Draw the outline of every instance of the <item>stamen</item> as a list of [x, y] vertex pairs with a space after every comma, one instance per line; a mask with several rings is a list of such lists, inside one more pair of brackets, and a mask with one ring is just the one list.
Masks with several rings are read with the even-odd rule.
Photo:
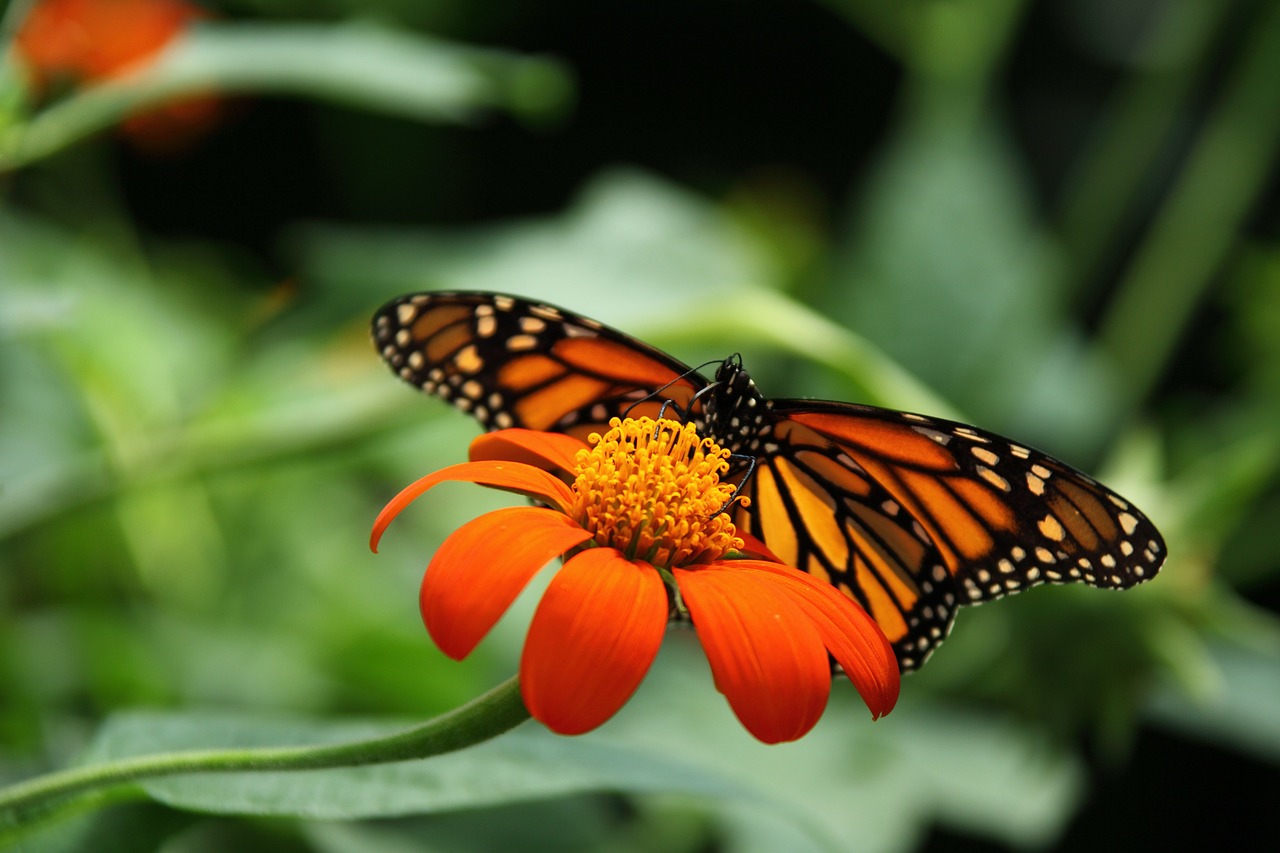
[[573, 515], [599, 544], [618, 548], [630, 558], [639, 557], [664, 568], [714, 560], [744, 546], [727, 514], [720, 512], [734, 495], [734, 486], [718, 479], [729, 470], [729, 450], [719, 447], [713, 440], [700, 438], [692, 424], [646, 418], [611, 421], [608, 433], [589, 437], [594, 446], [578, 452]]

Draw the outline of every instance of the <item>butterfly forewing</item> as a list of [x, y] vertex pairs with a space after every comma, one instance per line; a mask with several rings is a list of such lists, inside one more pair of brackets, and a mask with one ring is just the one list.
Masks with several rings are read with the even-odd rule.
[[1165, 557], [1164, 542], [1151, 522], [1132, 505], [1094, 480], [1045, 454], [972, 426], [918, 415], [846, 403], [763, 398], [736, 356], [725, 360], [713, 383], [661, 351], [588, 318], [548, 305], [491, 293], [426, 293], [402, 297], [381, 308], [374, 318], [374, 340], [385, 361], [406, 382], [446, 399], [491, 429], [518, 427], [569, 433], [584, 439], [616, 416], [656, 416], [666, 403], [738, 456], [731, 473], [750, 505], [734, 504], [735, 523], [765, 542], [782, 560], [836, 585], [865, 608], [889, 636], [904, 671], [918, 668], [948, 633], [958, 607], [990, 600], [1042, 583], [1081, 582], [1102, 587], [1123, 588], [1154, 577]]
[[510, 296], [479, 293], [425, 293], [398, 298], [379, 310], [373, 320], [374, 341], [382, 357], [403, 380], [470, 413], [488, 429], [515, 427], [571, 433], [581, 438], [603, 429], [614, 415], [655, 416], [666, 399], [683, 407], [706, 380], [662, 352], [595, 321], [555, 307]]

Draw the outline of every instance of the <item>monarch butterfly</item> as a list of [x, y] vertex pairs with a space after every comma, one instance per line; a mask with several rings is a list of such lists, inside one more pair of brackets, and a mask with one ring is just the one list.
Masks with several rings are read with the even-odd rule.
[[402, 296], [382, 307], [373, 318], [373, 338], [382, 358], [403, 380], [470, 413], [487, 429], [518, 427], [577, 435], [603, 432], [613, 416], [656, 417], [665, 404], [674, 404], [707, 436], [755, 464], [748, 478], [745, 465], [733, 470], [750, 505], [733, 504], [734, 524], [764, 541], [781, 560], [834, 584], [870, 612], [892, 643], [903, 671], [917, 670], [948, 633], [958, 607], [987, 601], [1043, 583], [1081, 582], [1105, 588], [1125, 588], [1154, 577], [1165, 559], [1165, 544], [1155, 527], [1136, 507], [1086, 475], [1024, 445], [965, 424], [858, 404], [763, 397], [737, 355], [722, 360], [712, 381], [656, 348], [592, 320], [550, 305], [501, 294], [432, 292]]

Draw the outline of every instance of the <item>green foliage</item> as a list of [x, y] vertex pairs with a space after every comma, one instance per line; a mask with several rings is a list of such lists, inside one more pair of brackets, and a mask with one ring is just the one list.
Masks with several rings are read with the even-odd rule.
[[[505, 497], [462, 485], [443, 486], [399, 520], [375, 558], [366, 547], [372, 516], [401, 485], [463, 457], [474, 424], [391, 377], [368, 345], [367, 316], [390, 296], [430, 288], [501, 290], [561, 304], [642, 337], [693, 364], [739, 350], [768, 395], [843, 398], [973, 420], [1086, 466], [1144, 508], [1168, 538], [1172, 558], [1157, 581], [1119, 596], [1086, 589], [1041, 589], [960, 615], [953, 637], [905, 687], [901, 708], [872, 726], [844, 682], [818, 729], [796, 745], [763, 748], [744, 733], [714, 689], [690, 634], [675, 631], [636, 699], [598, 733], [557, 739], [531, 724], [478, 748], [426, 761], [357, 769], [169, 778], [126, 787], [52, 811], [33, 832], [0, 838], [22, 850], [471, 850], [504, 848], [654, 850], [913, 850], [938, 829], [1022, 848], [1055, 844], [1093, 792], [1095, 757], [1118, 775], [1146, 735], [1159, 730], [1273, 768], [1280, 757], [1280, 544], [1273, 532], [1280, 508], [1280, 247], [1263, 191], [1280, 147], [1274, 87], [1280, 20], [1275, 3], [1171, 4], [1125, 54], [1122, 22], [1082, 8], [1062, 13], [1120, 79], [1053, 193], [1013, 121], [1005, 69], [1032, 27], [1020, 3], [828, 2], [825, 21], [898, 75], [891, 111], [850, 186], [816, 188], [799, 170], [743, 171], [724, 183], [666, 163], [661, 178], [609, 135], [591, 138], [590, 166], [559, 184], [555, 205], [496, 204], [501, 215], [467, 206], [504, 154], [482, 142], [501, 131], [542, 152], [572, 143], [576, 77], [586, 111], [603, 66], [461, 42], [538, 14], [524, 9], [378, 3], [379, 24], [350, 20], [364, 5], [235, 4], [140, 74], [36, 103], [7, 56], [0, 87], [0, 783], [79, 762], [192, 746], [329, 742], [457, 708], [513, 672], [537, 589], [530, 590], [470, 659], [456, 664], [432, 648], [417, 616], [416, 587], [432, 549], [452, 530]], [[161, 183], [174, 161], [144, 159], [106, 131], [135, 109], [210, 90], [262, 99], [208, 132], [214, 150], [253, 117], [295, 107], [308, 121], [285, 142], [326, 200], [241, 241], [159, 223], [131, 181]], [[394, 224], [344, 209], [401, 192], [431, 204], [432, 216]], [[296, 187], [271, 185], [233, 203], [246, 211]], [[269, 151], [242, 146], [234, 152], [247, 175]], [[383, 133], [365, 134], [364, 112], [394, 117]], [[754, 14], [731, 4], [714, 12], [727, 18]], [[652, 139], [693, 130], [654, 125]]]
[[366, 24], [201, 26], [142, 73], [93, 87], [39, 113], [29, 122], [0, 130], [0, 170], [18, 167], [55, 153], [141, 109], [208, 92], [303, 95], [421, 120], [476, 121], [487, 109], [502, 108], [535, 121], [546, 121], [562, 110], [571, 87], [562, 69], [549, 61], [463, 47]]
[[[204, 774], [142, 782], [146, 795], [173, 808], [202, 813], [338, 820], [370, 820], [501, 806], [597, 791], [669, 797], [700, 804], [725, 823], [770, 826], [774, 838], [786, 838], [788, 850], [839, 850], [843, 838], [858, 837], [863, 850], [893, 850], [910, 841], [911, 827], [939, 818], [1016, 843], [1038, 843], [1052, 836], [1065, 819], [1080, 787], [1081, 771], [1076, 761], [1023, 726], [911, 702], [874, 727], [848, 724], [866, 714], [847, 686], [837, 691], [828, 720], [796, 746], [781, 750], [760, 745], [742, 730], [715, 691], [693, 646], [685, 642], [672, 645], [631, 705], [598, 732], [572, 739], [559, 738], [531, 724], [468, 750], [428, 760], [367, 767], [285, 773]], [[118, 715], [108, 722], [84, 757], [88, 763], [160, 751], [225, 746], [316, 744], [374, 737], [396, 731], [396, 724], [326, 722], [189, 712], [172, 714], [136, 713]], [[1006, 803], [1017, 795], [1023, 804], [1012, 820]], [[986, 768], [978, 779], [964, 771], [979, 762]]]

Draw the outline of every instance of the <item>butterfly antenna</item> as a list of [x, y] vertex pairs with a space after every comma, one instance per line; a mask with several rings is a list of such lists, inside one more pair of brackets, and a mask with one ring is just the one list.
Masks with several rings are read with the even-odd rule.
[[[637, 399], [623, 411], [622, 416], [626, 418], [636, 406], [659, 397], [669, 388], [675, 384], [682, 381], [690, 376], [699, 375], [699, 371], [711, 365], [722, 363], [714, 360], [690, 368], [665, 384]], [[664, 416], [668, 406], [674, 408], [682, 421], [687, 419], [687, 411], [682, 409], [671, 400], [667, 399], [660, 410], [659, 418]], [[699, 390], [690, 401], [689, 406], [702, 395], [716, 385], [712, 383]]]
[[[668, 409], [674, 410], [678, 419], [682, 422], [686, 420], [687, 412], [681, 409], [681, 407], [672, 400], [668, 399], [663, 401], [658, 413], [657, 420], [661, 420], [666, 418]], [[656, 427], [655, 429], [655, 438], [656, 436]]]
[[[699, 398], [718, 387], [721, 383], [712, 382], [697, 392], [683, 409], [671, 399], [664, 400], [658, 415], [659, 420], [665, 417], [668, 408], [674, 410], [681, 422], [688, 422], [689, 415], [694, 405]], [[658, 429], [655, 425], [654, 438], [657, 439]], [[627, 409], [628, 413], [636, 404]]]

